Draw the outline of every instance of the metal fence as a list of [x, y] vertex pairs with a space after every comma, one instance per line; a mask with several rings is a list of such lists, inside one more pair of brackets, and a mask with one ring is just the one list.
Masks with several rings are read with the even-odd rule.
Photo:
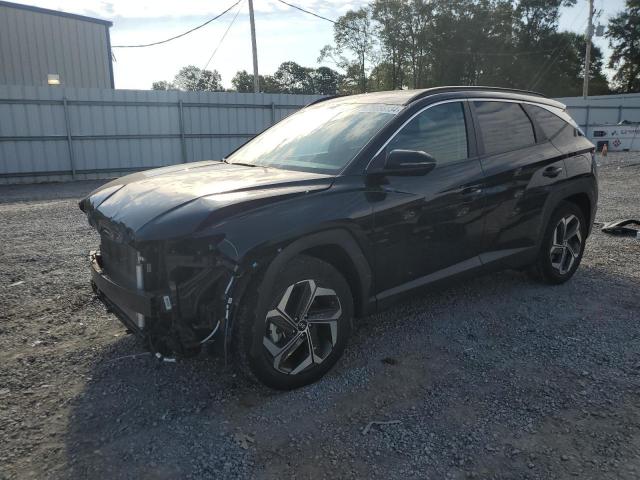
[[633, 93], [631, 94], [620, 94], [591, 96], [586, 99], [582, 97], [569, 97], [559, 98], [558, 100], [566, 105], [569, 112], [590, 139], [596, 143], [597, 139], [593, 137], [593, 127], [597, 125], [599, 126], [608, 124], [613, 125], [620, 123], [621, 121], [640, 122], [640, 94]]
[[621, 105], [615, 106], [593, 105], [587, 105], [583, 106], [567, 106], [568, 110], [574, 119], [580, 126], [588, 137], [593, 140], [592, 135], [591, 127], [596, 125], [611, 124], [617, 124], [624, 120], [635, 122], [640, 122], [640, 106], [625, 106]]
[[[265, 94], [249, 94], [218, 92], [178, 92], [9, 86], [0, 86], [0, 184], [116, 177], [129, 172], [178, 163], [221, 158], [269, 126], [296, 110], [321, 97], [310, 95]], [[606, 123], [615, 124], [622, 120], [640, 121], [640, 94], [593, 97], [585, 100], [579, 97], [558, 99], [567, 105], [570, 112], [591, 139], [591, 126]]]
[[269, 126], [319, 97], [311, 95], [251, 94], [216, 92], [169, 92], [10, 86], [0, 86], [0, 183], [14, 183], [115, 177], [129, 172], [178, 163], [221, 158]]

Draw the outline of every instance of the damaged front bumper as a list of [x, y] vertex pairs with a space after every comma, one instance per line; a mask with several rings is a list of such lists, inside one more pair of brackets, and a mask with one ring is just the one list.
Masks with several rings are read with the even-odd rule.
[[105, 273], [102, 267], [102, 258], [99, 251], [91, 251], [89, 255], [91, 270], [91, 282], [95, 293], [100, 299], [119, 319], [129, 329], [142, 337], [146, 335], [145, 326], [145, 320], [156, 316], [161, 299], [153, 294], [139, 290], [131, 290], [116, 283]]
[[191, 256], [175, 255], [164, 256], [162, 262], [170, 276], [158, 275], [156, 269], [138, 253], [137, 257], [135, 283], [132, 278], [125, 286], [109, 274], [105, 264], [106, 259], [99, 250], [90, 252], [91, 282], [96, 295], [105, 305], [127, 328], [141, 338], [152, 352], [164, 355], [181, 355], [190, 356], [199, 350], [202, 344], [214, 342], [223, 330], [225, 351], [229, 336], [230, 313], [239, 270], [214, 260], [195, 259]]

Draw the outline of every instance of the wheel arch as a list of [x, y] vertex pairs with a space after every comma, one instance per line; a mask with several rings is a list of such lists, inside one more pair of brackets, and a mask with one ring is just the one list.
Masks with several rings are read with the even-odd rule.
[[311, 256], [326, 262], [333, 266], [337, 271], [341, 273], [349, 285], [353, 298], [356, 317], [363, 316], [367, 310], [365, 304], [367, 295], [363, 290], [363, 283], [360, 272], [343, 246], [334, 243], [328, 244], [318, 245], [302, 251], [300, 254]]
[[565, 198], [563, 200], [574, 204], [580, 209], [585, 217], [586, 224], [589, 231], [594, 220], [591, 218], [592, 212], [591, 200], [587, 194], [583, 192], [579, 192], [581, 193], [576, 193]]
[[558, 188], [551, 192], [546, 202], [543, 214], [541, 231], [539, 235], [537, 244], [538, 248], [542, 243], [544, 230], [554, 212], [562, 202], [568, 201], [578, 206], [585, 215], [587, 226], [587, 235], [591, 233], [592, 226], [595, 216], [597, 197], [597, 192], [595, 183], [592, 178], [584, 178], [572, 179], [562, 185], [558, 185]]
[[268, 285], [274, 282], [278, 273], [284, 269], [288, 261], [300, 254], [312, 256], [330, 264], [342, 274], [349, 285], [353, 296], [355, 316], [363, 316], [375, 309], [371, 300], [372, 272], [371, 267], [362, 250], [352, 235], [344, 229], [333, 229], [304, 236], [292, 242], [275, 255], [265, 268], [262, 281]]

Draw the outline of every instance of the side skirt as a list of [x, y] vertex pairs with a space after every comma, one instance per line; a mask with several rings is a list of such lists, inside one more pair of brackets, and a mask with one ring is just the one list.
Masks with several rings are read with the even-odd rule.
[[537, 248], [533, 247], [520, 248], [488, 252], [448, 267], [379, 293], [370, 303], [377, 302], [377, 311], [384, 310], [403, 298], [426, 286], [443, 283], [450, 280], [464, 276], [472, 276], [482, 271], [498, 271], [513, 268], [520, 268], [533, 262], [537, 254]]
[[479, 256], [476, 256], [471, 258], [427, 275], [413, 280], [379, 293], [376, 297], [378, 310], [386, 309], [401, 298], [425, 286], [449, 279], [456, 276], [473, 272], [479, 271], [483, 266]]

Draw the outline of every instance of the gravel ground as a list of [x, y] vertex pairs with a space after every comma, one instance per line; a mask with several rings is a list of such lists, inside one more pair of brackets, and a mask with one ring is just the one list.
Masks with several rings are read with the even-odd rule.
[[[142, 347], [95, 298], [89, 286], [86, 252], [96, 246], [97, 238], [76, 206], [76, 198], [98, 185], [94, 181], [82, 183], [0, 187], [0, 478], [401, 478], [527, 478], [636, 479], [640, 477], [640, 241], [608, 236], [596, 229], [588, 243], [582, 265], [573, 280], [559, 287], [539, 286], [517, 271], [492, 274], [421, 294], [397, 307], [362, 320], [341, 362], [320, 383], [284, 394], [248, 384], [207, 354], [173, 364], [158, 363], [142, 353]], [[640, 215], [640, 154], [612, 154], [601, 160], [598, 222]], [[396, 422], [365, 426], [374, 421]]]

